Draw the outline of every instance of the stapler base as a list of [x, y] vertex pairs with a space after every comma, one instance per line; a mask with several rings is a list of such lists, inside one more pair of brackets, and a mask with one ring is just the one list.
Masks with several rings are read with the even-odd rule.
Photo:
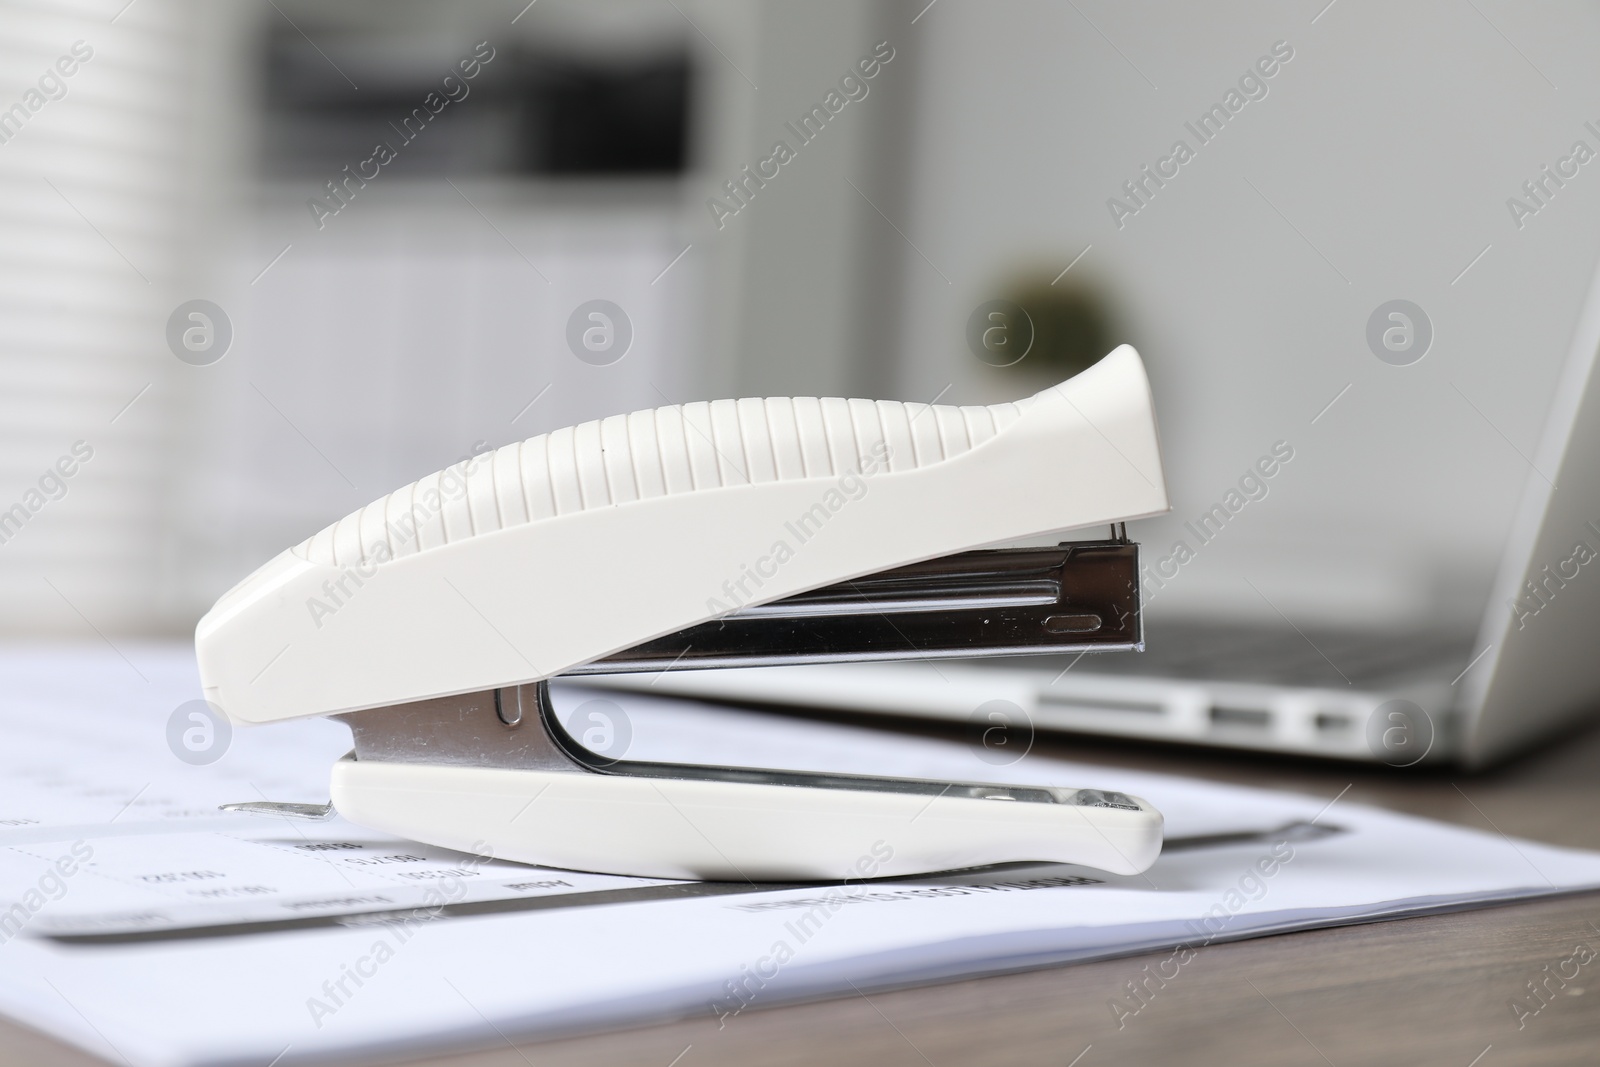
[[332, 800], [339, 813], [359, 824], [435, 845], [546, 866], [659, 878], [796, 881], [898, 876], [1025, 860], [1074, 863], [1118, 874], [1137, 874], [1153, 863], [1161, 848], [1163, 819], [1149, 804], [1121, 793], [1053, 787], [947, 782], [606, 760], [580, 747], [555, 718], [545, 682], [529, 686], [349, 714], [357, 748], [332, 770]]

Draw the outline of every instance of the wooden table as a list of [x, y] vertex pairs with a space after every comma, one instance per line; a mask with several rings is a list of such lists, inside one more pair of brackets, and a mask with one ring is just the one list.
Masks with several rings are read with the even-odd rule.
[[[1167, 1063], [1250, 1065], [1444, 1065], [1462, 1067], [1600, 1062], [1600, 958], [1589, 964], [1536, 1015], [1519, 1020], [1509, 1004], [1544, 967], [1568, 957], [1580, 942], [1600, 952], [1600, 894], [1584, 894], [1444, 915], [1276, 936], [1207, 947], [1120, 1029], [1108, 1003], [1143, 966], [1167, 957], [1162, 953], [746, 1012], [719, 1028], [709, 1016], [563, 1040], [491, 1048], [414, 1063], [462, 1067], [549, 1067], [632, 1064], [654, 1067], [763, 1064], [1050, 1065], [1086, 1067]], [[1481, 775], [1383, 768], [1086, 740], [1040, 740], [1045, 754], [1316, 794], [1375, 805], [1554, 844], [1600, 849], [1600, 728]], [[0, 1022], [0, 1064], [87, 1065], [102, 1062], [15, 1024]]]

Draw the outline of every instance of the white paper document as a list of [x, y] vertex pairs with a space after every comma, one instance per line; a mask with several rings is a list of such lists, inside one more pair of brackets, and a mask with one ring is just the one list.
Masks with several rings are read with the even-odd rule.
[[200, 695], [191, 652], [181, 648], [11, 648], [0, 657], [0, 1012], [112, 1060], [144, 1065], [287, 1064], [502, 1044], [506, 1040], [700, 1012], [733, 1024], [744, 1011], [797, 999], [1187, 945], [1172, 967], [1216, 941], [1600, 886], [1600, 857], [1361, 807], [1335, 797], [1309, 797], [1032, 758], [999, 767], [965, 745], [634, 695], [612, 695], [628, 720], [628, 758], [1119, 790], [1146, 797], [1167, 815], [1167, 849], [1148, 874], [1123, 878], [1067, 865], [1016, 866], [892, 881], [800, 886], [670, 882], [537, 868], [415, 844], [339, 821], [305, 822], [217, 812], [218, 803], [261, 799], [325, 802], [329, 766], [351, 746], [345, 726], [322, 719], [235, 732], [217, 761], [198, 766], [175, 755], [173, 712]]

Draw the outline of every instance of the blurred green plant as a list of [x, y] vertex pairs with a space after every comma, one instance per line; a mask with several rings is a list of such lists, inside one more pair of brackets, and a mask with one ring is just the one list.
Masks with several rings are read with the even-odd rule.
[[[1000, 299], [984, 305], [985, 309], [1007, 305], [1026, 312], [1026, 322], [1014, 324], [1014, 341], [1022, 341], [1031, 326], [1031, 342], [1012, 364], [980, 353], [980, 359], [993, 366], [1011, 368], [1032, 375], [1061, 381], [1095, 364], [1117, 344], [1113, 313], [1108, 298], [1091, 281], [1062, 279], [1053, 285], [1050, 278], [1042, 274], [1022, 277], [1002, 291]], [[978, 343], [992, 351], [997, 333], [991, 329], [986, 346], [980, 330]], [[990, 322], [1000, 322], [990, 310]]]

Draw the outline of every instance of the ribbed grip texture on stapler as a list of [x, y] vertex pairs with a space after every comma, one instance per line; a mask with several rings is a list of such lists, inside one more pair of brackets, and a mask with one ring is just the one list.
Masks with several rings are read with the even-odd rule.
[[778, 481], [836, 478], [871, 464], [891, 472], [927, 467], [976, 448], [1017, 420], [1027, 402], [968, 407], [832, 398], [769, 398], [690, 403], [635, 412], [564, 428], [488, 452], [407, 485], [336, 522], [292, 550], [309, 561], [345, 568], [367, 560], [404, 557], [483, 534], [557, 516], [645, 499]]

